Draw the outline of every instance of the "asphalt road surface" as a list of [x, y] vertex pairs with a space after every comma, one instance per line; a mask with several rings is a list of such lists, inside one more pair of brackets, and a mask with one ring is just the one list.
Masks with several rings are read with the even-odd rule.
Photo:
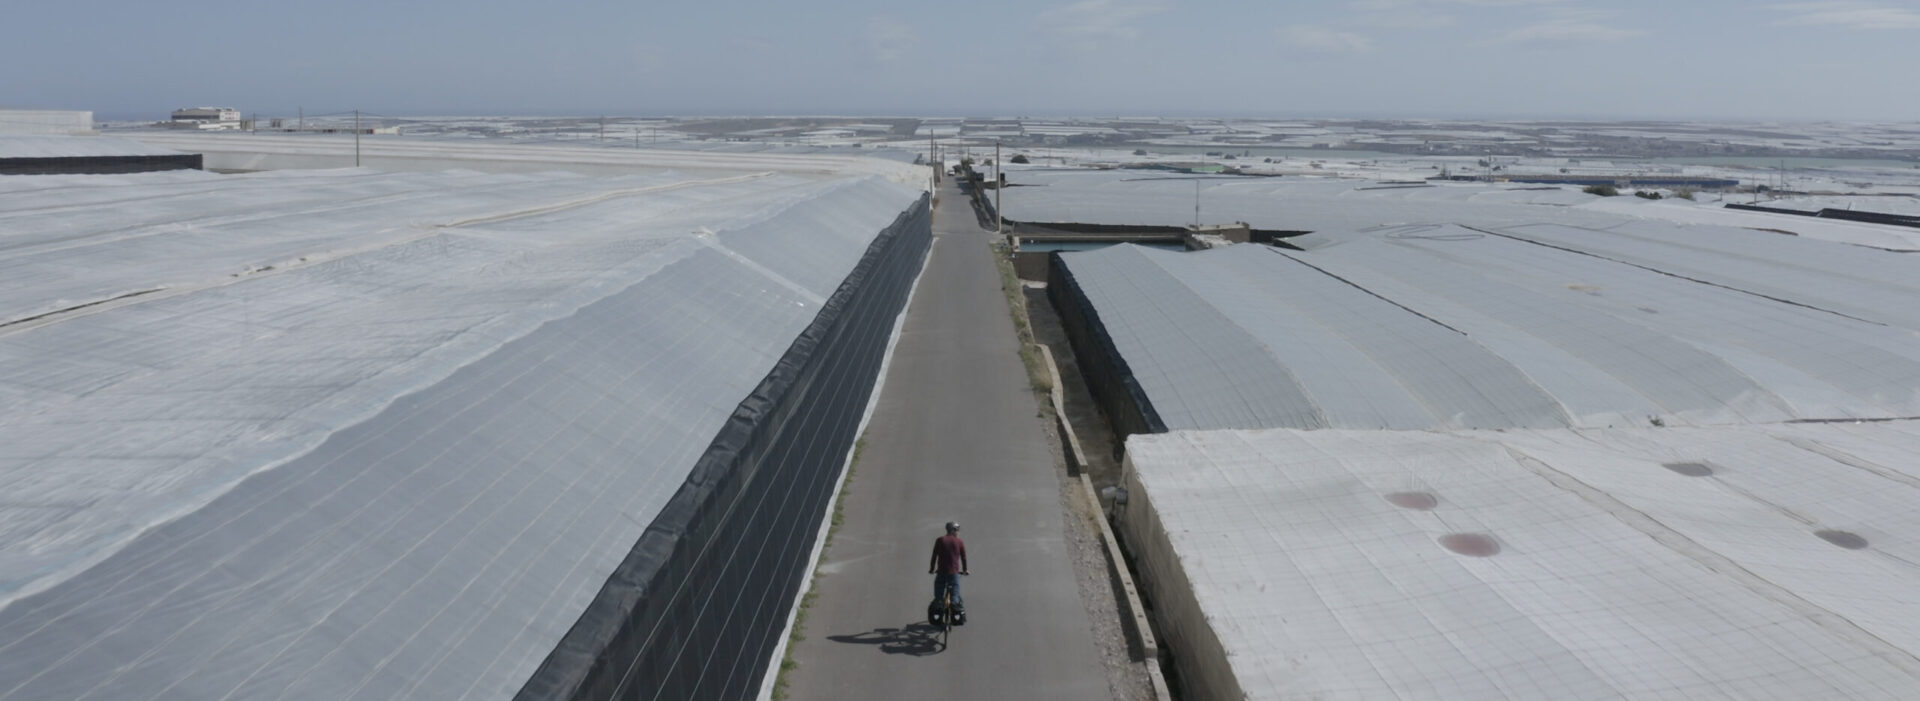
[[[961, 192], [946, 183], [934, 216], [935, 245], [909, 309], [845, 504], [845, 519], [819, 569], [818, 594], [805, 623], [805, 639], [792, 650], [799, 667], [788, 673], [791, 699], [1104, 699], [1110, 695], [1068, 550], [1053, 458], [1023, 366], [987, 239]], [[961, 581], [970, 621], [954, 630], [946, 648], [923, 617], [933, 589], [927, 567], [932, 543], [947, 520], [960, 521], [973, 575]]]

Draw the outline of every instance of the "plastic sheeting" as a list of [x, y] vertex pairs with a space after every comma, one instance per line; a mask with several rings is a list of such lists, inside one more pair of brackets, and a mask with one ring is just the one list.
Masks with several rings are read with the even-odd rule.
[[1596, 226], [1620, 222], [1621, 216], [1589, 213], [1573, 206], [1598, 199], [1571, 189], [1471, 183], [1386, 184], [1365, 180], [1291, 177], [1265, 178], [1222, 176], [1158, 175], [1140, 171], [1029, 171], [1011, 171], [1009, 178], [1016, 186], [1002, 192], [1005, 217], [1022, 222], [1186, 226], [1194, 223], [1196, 203], [1206, 223], [1242, 221], [1258, 229], [1294, 231], [1333, 231], [1387, 224], [1431, 222], [1452, 222], [1488, 226], [1551, 222]]
[[[65, 158], [90, 157], [184, 155], [178, 151], [153, 146], [125, 138], [101, 136], [0, 135], [0, 160], [20, 158]], [[4, 114], [0, 112], [0, 119], [4, 119]]]
[[1893, 422], [1667, 429], [1558, 430], [1455, 433], [1291, 430], [1180, 432], [1129, 439], [1129, 502], [1121, 519], [1190, 694], [1203, 698], [1781, 698], [1904, 699], [1920, 695], [1920, 604], [1909, 594], [1920, 567], [1920, 518], [1910, 506], [1920, 497], [1920, 423]]
[[772, 172], [805, 177], [878, 175], [903, 186], [926, 189], [929, 169], [896, 160], [868, 157], [869, 149], [843, 149], [789, 153], [748, 145], [735, 149], [688, 150], [659, 148], [618, 148], [619, 140], [606, 141], [604, 146], [582, 146], [577, 143], [528, 144], [511, 140], [431, 139], [383, 135], [357, 141], [352, 135], [213, 133], [159, 131], [131, 133], [131, 138], [162, 147], [205, 154], [207, 167], [244, 170], [347, 167], [359, 164], [384, 170], [437, 172], [448, 169], [469, 169], [493, 172], [564, 172], [614, 176], [670, 170], [686, 174], [716, 175], [749, 172]]
[[1048, 256], [1048, 298], [1059, 316], [1070, 343], [1076, 350], [1076, 356], [1092, 396], [1105, 407], [1105, 413], [1121, 435], [1163, 432], [1167, 430], [1130, 367], [1101, 320], [1099, 314], [1057, 252]]
[[[1526, 227], [1513, 235], [1422, 225], [1321, 236], [1329, 242], [1304, 252], [1245, 245], [1191, 254], [1127, 246], [1059, 255], [1073, 282], [1059, 291], [1081, 295], [1111, 347], [1076, 345], [1083, 358], [1117, 352], [1131, 378], [1093, 379], [1094, 386], [1134, 384], [1168, 429], [1253, 428], [1421, 429], [1591, 427], [1920, 416], [1920, 340], [1905, 325], [1920, 297], [1897, 277], [1916, 264], [1900, 254], [1812, 241], [1775, 242], [1773, 235], [1747, 232], [1754, 245], [1734, 253], [1738, 239], [1701, 237], [1699, 243], [1648, 242], [1637, 236], [1560, 227]], [[1111, 416], [1145, 412], [1109, 404]]]
[[92, 111], [49, 110], [16, 110], [0, 109], [0, 134], [13, 135], [66, 135], [87, 133], [95, 129]]
[[1794, 236], [1756, 235], [1753, 231], [1713, 227], [1692, 227], [1681, 231], [1669, 226], [1640, 222], [1599, 231], [1554, 225], [1512, 227], [1499, 231], [1517, 238], [1565, 248], [1683, 278], [1698, 280], [1879, 323], [1920, 331], [1920, 288], [1913, 284], [1920, 267], [1911, 255], [1887, 255], [1885, 251], [1853, 246], [1834, 246], [1827, 242]]
[[718, 699], [755, 697], [805, 571], [818, 530], [874, 387], [896, 316], [901, 312], [931, 243], [931, 212], [925, 199], [877, 237], [863, 260], [759, 387], [742, 403], [689, 476], [566, 637], [519, 694], [520, 699]]
[[[217, 177], [200, 174], [53, 179], [33, 187], [0, 185], [0, 282], [8, 286], [0, 338], [0, 486], [12, 504], [0, 517], [0, 698], [501, 698], [515, 694], [583, 613], [750, 393], [781, 363], [875, 241], [920, 194], [876, 179], [646, 176], [602, 179], [448, 173], [424, 176], [342, 172]], [[773, 602], [794, 589], [774, 576], [760, 595]]]
[[1811, 238], [1902, 250], [1920, 250], [1920, 234], [1907, 227], [1729, 210], [1701, 195], [1698, 202], [1674, 199], [1655, 201], [1634, 197], [1595, 197], [1574, 187], [1546, 187], [1504, 183], [1395, 183], [1316, 177], [1167, 176], [1127, 170], [1091, 171], [1030, 169], [1009, 171], [1013, 186], [1002, 193], [1006, 219], [1019, 222], [1183, 227], [1194, 223], [1196, 205], [1206, 223], [1244, 221], [1261, 230], [1338, 232], [1374, 226], [1437, 223], [1497, 228], [1533, 224], [1557, 224], [1588, 228], [1607, 228], [1629, 222], [1672, 225], [1682, 224], [1783, 230]]
[[[0, 135], [0, 175], [91, 174], [134, 173], [202, 168], [203, 158], [197, 154], [186, 154], [122, 138], [93, 136], [30, 136]], [[5, 113], [0, 111], [0, 127], [4, 127]]]
[[115, 174], [197, 169], [203, 168], [203, 159], [198, 153], [166, 156], [120, 156], [0, 159], [0, 175], [100, 174]]

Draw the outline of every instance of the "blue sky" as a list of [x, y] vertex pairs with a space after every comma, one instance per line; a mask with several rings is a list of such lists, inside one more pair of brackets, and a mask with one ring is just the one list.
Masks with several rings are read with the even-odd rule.
[[309, 3], [248, 1], [12, 0], [0, 18], [0, 107], [93, 109], [104, 118], [159, 118], [174, 107], [207, 104], [273, 115], [362, 109], [381, 114], [675, 114], [1205, 115], [1306, 117], [1683, 118], [1762, 120], [1920, 120], [1920, 0], [1833, 0], [1783, 3], [1700, 0], [1581, 2], [1570, 0], [1353, 0], [1328, 2], [1151, 0], [1046, 0], [745, 2], [340, 0]]

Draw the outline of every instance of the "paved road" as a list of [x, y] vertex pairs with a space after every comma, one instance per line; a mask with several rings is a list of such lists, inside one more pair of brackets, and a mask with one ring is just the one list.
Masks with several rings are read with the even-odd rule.
[[[793, 650], [799, 668], [789, 673], [792, 699], [1106, 699], [1109, 693], [1069, 555], [1054, 463], [1026, 377], [987, 242], [963, 196], [948, 183], [934, 217], [935, 245], [908, 313], [845, 505], [845, 520], [820, 568], [818, 597], [805, 624], [806, 639]], [[961, 521], [974, 574], [961, 583], [970, 619], [942, 650], [923, 617], [932, 589], [926, 567], [932, 543], [948, 519]]]

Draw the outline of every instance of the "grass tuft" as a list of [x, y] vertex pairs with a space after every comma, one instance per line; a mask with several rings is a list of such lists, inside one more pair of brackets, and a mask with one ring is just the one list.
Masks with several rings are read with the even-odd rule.
[[1035, 345], [1035, 340], [1027, 310], [1024, 288], [1014, 269], [1010, 258], [1011, 248], [1003, 242], [997, 242], [992, 245], [993, 255], [1000, 277], [1003, 294], [1007, 302], [1010, 316], [1015, 327], [1020, 348], [1019, 353], [1028, 373], [1031, 389], [1037, 393], [1046, 394], [1052, 391], [1052, 380], [1045, 367], [1044, 361]]

